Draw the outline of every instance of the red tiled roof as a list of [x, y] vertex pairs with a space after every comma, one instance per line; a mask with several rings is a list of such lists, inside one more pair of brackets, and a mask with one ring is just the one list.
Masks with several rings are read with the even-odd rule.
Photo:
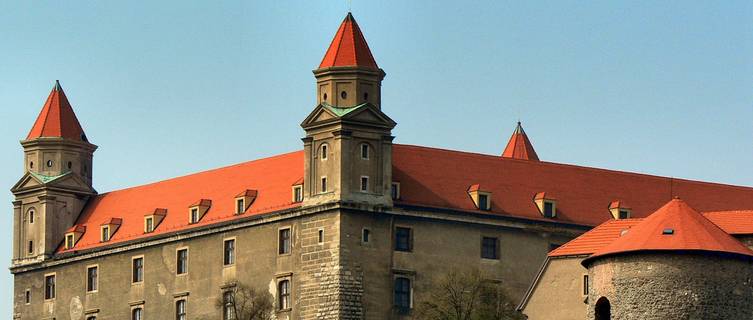
[[734, 235], [753, 234], [753, 210], [737, 210], [733, 211], [727, 211], [705, 212], [704, 216], [713, 222], [723, 230], [728, 233]]
[[107, 218], [100, 224], [103, 225], [121, 225], [122, 223], [122, 218]]
[[[526, 219], [594, 226], [612, 218], [607, 206], [616, 198], [631, 204], [633, 218], [645, 217], [668, 200], [671, 190], [703, 211], [730, 210], [753, 208], [753, 188], [723, 185], [536, 161], [524, 161], [488, 155], [396, 144], [393, 148], [393, 180], [401, 182], [401, 199], [395, 204], [410, 205], [473, 212]], [[266, 213], [301, 206], [292, 202], [290, 185], [300, 181], [303, 174], [303, 151], [277, 156], [99, 195], [90, 201], [77, 221], [79, 225], [98, 224], [109, 217], [123, 217], [123, 223], [109, 244], [230, 220], [245, 216]], [[543, 190], [557, 198], [557, 218], [543, 218], [532, 198]], [[469, 185], [481, 184], [484, 191], [491, 192], [494, 205], [491, 211], [479, 210], [468, 195]], [[258, 190], [257, 199], [244, 215], [235, 215], [235, 194], [244, 189]], [[156, 208], [164, 208], [169, 212], [154, 233], [143, 234], [143, 216]], [[200, 223], [188, 225], [188, 206], [200, 199], [212, 200], [212, 205]], [[88, 231], [74, 249], [78, 250], [99, 246], [99, 235]]]
[[372, 55], [368, 45], [359, 27], [351, 13], [348, 13], [339, 28], [318, 68], [324, 68], [340, 66], [357, 66], [378, 69], [377, 64]]
[[509, 158], [538, 161], [539, 159], [520, 122], [518, 122], [515, 130], [509, 140], [508, 143], [501, 156], [505, 158]]
[[610, 255], [625, 253], [645, 251], [699, 251], [729, 253], [738, 255], [753, 256], [753, 252], [740, 242], [731, 236], [691, 207], [685, 201], [678, 199], [673, 199], [614, 241], [600, 249], [584, 261], [585, 263], [595, 258]]
[[620, 237], [623, 231], [631, 228], [643, 220], [642, 218], [636, 218], [632, 219], [610, 220], [594, 228], [554, 250], [547, 255], [551, 257], [581, 255], [590, 255], [604, 247]]
[[[537, 220], [595, 226], [613, 218], [607, 207], [615, 198], [631, 205], [631, 217], [638, 218], [647, 216], [676, 195], [681, 197], [696, 208], [703, 211], [737, 210], [753, 208], [753, 188], [694, 181], [538, 161], [526, 161], [472, 153], [396, 144], [393, 148], [393, 180], [401, 182], [401, 199], [395, 203], [495, 214]], [[491, 192], [494, 205], [491, 211], [478, 210], [466, 193], [469, 184], [480, 184], [486, 191]], [[543, 218], [533, 200], [533, 196], [545, 190], [548, 199], [551, 195], [557, 199], [557, 218]]]
[[58, 81], [56, 83], [49, 95], [40, 113], [26, 139], [27, 140], [43, 137], [56, 137], [79, 141], [87, 141], [84, 132], [65, 94]]
[[81, 233], [85, 233], [87, 227], [79, 225], [75, 225], [70, 228], [66, 230], [66, 233], [72, 233], [70, 232]]

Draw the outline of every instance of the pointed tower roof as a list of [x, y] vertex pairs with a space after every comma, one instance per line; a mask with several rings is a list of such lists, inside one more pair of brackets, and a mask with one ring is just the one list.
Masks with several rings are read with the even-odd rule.
[[57, 137], [72, 140], [88, 142], [81, 126], [58, 80], [56, 82], [41, 111], [26, 139], [27, 140], [43, 137]]
[[502, 154], [502, 158], [509, 158], [529, 160], [540, 161], [531, 143], [522, 127], [521, 122], [518, 120], [516, 128], [511, 137], [505, 149]]
[[341, 24], [324, 57], [320, 64], [319, 68], [350, 66], [366, 67], [375, 69], [379, 69], [372, 55], [368, 45], [358, 25], [350, 12], [349, 12]]
[[679, 198], [675, 198], [626, 232], [619, 238], [596, 252], [584, 261], [584, 265], [589, 261], [597, 257], [623, 253], [649, 251], [699, 251], [723, 253], [753, 257], [753, 252], [740, 242], [731, 236]]

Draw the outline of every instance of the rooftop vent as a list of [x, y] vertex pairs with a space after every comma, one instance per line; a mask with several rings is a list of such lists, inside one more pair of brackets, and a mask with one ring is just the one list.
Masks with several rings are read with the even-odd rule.
[[674, 229], [670, 228], [665, 228], [664, 230], [663, 228], [662, 234], [665, 235], [673, 235], [674, 233]]

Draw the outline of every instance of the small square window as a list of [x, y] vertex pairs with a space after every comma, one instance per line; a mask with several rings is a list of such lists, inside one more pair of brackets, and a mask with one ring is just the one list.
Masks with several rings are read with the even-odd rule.
[[362, 176], [360, 182], [360, 191], [363, 192], [368, 192], [369, 182], [369, 177], [367, 176]]

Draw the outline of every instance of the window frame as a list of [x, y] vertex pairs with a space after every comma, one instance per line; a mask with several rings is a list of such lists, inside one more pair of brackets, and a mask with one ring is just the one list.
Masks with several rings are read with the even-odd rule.
[[154, 216], [146, 216], [144, 220], [144, 232], [146, 233], [150, 233], [154, 231], [155, 229], [154, 224], [154, 220], [155, 222]]
[[[131, 309], [131, 320], [143, 320], [143, 316], [144, 310], [143, 306], [138, 306]], [[138, 319], [136, 316], [137, 312], [138, 314]]]
[[360, 192], [364, 193], [368, 193], [369, 191], [369, 180], [370, 180], [369, 176], [366, 176], [364, 175], [360, 177], [360, 187], [359, 185]]
[[235, 299], [235, 292], [231, 290], [227, 290], [222, 293], [222, 320], [237, 320], [237, 318], [234, 299]]
[[391, 182], [390, 197], [391, 195], [392, 200], [400, 200], [400, 183], [398, 182]]
[[241, 214], [246, 212], [246, 208], [245, 199], [243, 198], [236, 198], [236, 214]]
[[[282, 227], [278, 229], [278, 255], [288, 255], [292, 253], [292, 226], [285, 226], [287, 227]], [[287, 239], [283, 240], [283, 232], [287, 230]], [[288, 242], [282, 242], [286, 240]], [[287, 244], [287, 246], [284, 245]]]
[[320, 180], [320, 193], [327, 193], [328, 191], [328, 185], [327, 176], [322, 176]]
[[[544, 199], [546, 200], [543, 200], [543, 216], [547, 218], [554, 218], [556, 215], [556, 204], [554, 201], [548, 200]], [[551, 209], [551, 211], [547, 211], [547, 207]]]
[[[131, 267], [131, 284], [134, 285], [143, 284], [145, 276], [145, 262], [144, 255], [138, 255], [140, 256], [135, 256], [130, 259], [132, 260]], [[136, 261], [140, 260], [141, 262], [140, 268], [137, 271], [137, 266]], [[138, 280], [137, 278], [138, 275]]]
[[[87, 294], [88, 293], [94, 293], [98, 292], [99, 286], [98, 284], [99, 280], [99, 273], [98, 264], [94, 264], [96, 265], [90, 265], [86, 267], [86, 281], [85, 286]], [[93, 282], [90, 271], [92, 270], [96, 271], [95, 272]]]
[[198, 207], [191, 207], [189, 211], [189, 223], [191, 224], [195, 224], [199, 222], [200, 220], [200, 212]]
[[[176, 276], [183, 276], [188, 274], [189, 254], [189, 247], [180, 247], [176, 249]], [[185, 259], [181, 261], [181, 252], [185, 252]]]
[[35, 215], [36, 211], [34, 207], [32, 207], [27, 210], [27, 215], [28, 223], [30, 224], [34, 224], [35, 219]]
[[[393, 308], [397, 310], [398, 312], [403, 314], [408, 312], [409, 310], [413, 308], [413, 279], [405, 275], [399, 274], [393, 276], [393, 281], [392, 296], [393, 294], [392, 304]], [[407, 292], [403, 290], [399, 291], [398, 282], [399, 280], [407, 282]], [[407, 304], [406, 306], [398, 304], [399, 294], [401, 298], [404, 295], [408, 295], [405, 297], [407, 300]], [[401, 303], [405, 299], [400, 299]]]
[[[44, 275], [44, 300], [47, 301], [51, 301], [56, 299], [56, 273], [48, 273]], [[50, 287], [50, 283], [48, 279], [52, 279], [51, 288]]]
[[102, 225], [100, 231], [100, 242], [108, 242], [111, 238], [110, 229], [110, 225]]
[[370, 156], [370, 151], [369, 144], [367, 143], [361, 143], [360, 146], [360, 158], [363, 160], [369, 160]]
[[[183, 298], [179, 299], [176, 299], [174, 304], [175, 314], [175, 319], [178, 320], [186, 320], [187, 318], [187, 299]], [[182, 312], [181, 314], [181, 310], [182, 308]]]
[[371, 230], [368, 228], [362, 228], [361, 239], [361, 243], [363, 244], [367, 244], [371, 243]]
[[34, 253], [34, 245], [33, 240], [30, 240], [26, 243], [28, 244], [27, 251], [27, 255], [33, 255]]
[[328, 158], [329, 149], [328, 147], [328, 143], [322, 143], [320, 146], [320, 161], [326, 161]]
[[[481, 238], [481, 255], [480, 255], [482, 259], [493, 260], [501, 260], [500, 253], [500, 242], [499, 237], [490, 236], [482, 235]], [[493, 251], [488, 250], [487, 240], [493, 241]], [[487, 253], [492, 253], [492, 256], [488, 256]]]
[[24, 297], [25, 305], [30, 305], [31, 303], [31, 291], [30, 289], [26, 289], [25, 291], [25, 295]]
[[301, 185], [296, 185], [294, 186], [293, 187], [293, 203], [299, 203], [303, 201], [303, 186]]
[[[223, 238], [223, 267], [231, 266], [235, 265], [237, 258], [236, 251], [237, 245], [236, 237], [230, 238]], [[230, 253], [228, 256], [228, 243], [232, 243]]]
[[65, 247], [66, 249], [70, 249], [74, 247], [75, 245], [75, 235], [71, 233], [65, 235]]
[[[286, 277], [282, 278], [279, 278], [277, 282], [277, 311], [281, 312], [293, 310], [291, 305], [292, 299], [292, 282], [290, 277]], [[285, 284], [286, 291], [283, 292], [283, 284]]]
[[[413, 228], [406, 226], [395, 226], [394, 230], [394, 234], [393, 238], [395, 243], [393, 250], [401, 252], [413, 252], [413, 240], [414, 236], [413, 232]], [[406, 248], [399, 247], [400, 242], [398, 236], [400, 230], [407, 230]]]
[[589, 275], [587, 274], [583, 274], [582, 281], [582, 296], [588, 296], [590, 287], [590, 282]]

